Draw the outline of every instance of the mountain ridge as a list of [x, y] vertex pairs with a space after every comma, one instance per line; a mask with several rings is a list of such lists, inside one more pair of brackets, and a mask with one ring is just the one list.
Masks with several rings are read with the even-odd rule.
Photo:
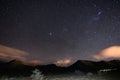
[[85, 73], [91, 72], [92, 73], [96, 73], [94, 74], [98, 73], [98, 71], [106, 69], [109, 69], [114, 70], [118, 73], [120, 73], [120, 60], [115, 60], [105, 61], [101, 61], [95, 62], [97, 61], [82, 60], [78, 60], [74, 63], [67, 67], [58, 66], [54, 64], [40, 65], [38, 65], [34, 66], [29, 64], [25, 64], [19, 61], [15, 60], [12, 60], [8, 62], [4, 62], [0, 61], [0, 75], [7, 75], [11, 76], [20, 75], [22, 74], [24, 76], [28, 76], [33, 73], [31, 72], [36, 69], [40, 70], [43, 74], [47, 75], [52, 74], [67, 74], [76, 73], [74, 72], [79, 71]]

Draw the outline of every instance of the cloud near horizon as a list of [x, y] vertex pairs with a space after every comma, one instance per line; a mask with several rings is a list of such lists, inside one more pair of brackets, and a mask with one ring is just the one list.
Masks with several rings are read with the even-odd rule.
[[64, 58], [66, 59], [57, 60], [55, 63], [56, 65], [61, 66], [67, 66], [71, 64], [72, 62], [71, 58]]
[[9, 61], [15, 59], [23, 61], [26, 61], [26, 57], [24, 57], [28, 55], [28, 53], [21, 50], [20, 50], [13, 48], [1, 45], [0, 46], [0, 59], [2, 60]]
[[110, 47], [109, 47], [101, 51], [100, 53], [92, 55], [93, 58], [99, 60], [113, 59], [119, 59], [120, 57], [120, 46], [112, 46]]

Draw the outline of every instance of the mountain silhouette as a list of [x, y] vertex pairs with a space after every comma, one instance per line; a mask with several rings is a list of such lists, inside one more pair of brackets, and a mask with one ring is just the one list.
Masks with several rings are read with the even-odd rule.
[[84, 60], [79, 60], [77, 61], [71, 65], [67, 67], [56, 66], [55, 64], [41, 65], [32, 66], [32, 65], [25, 64], [20, 61], [16, 60], [13, 60], [8, 62], [0, 61], [0, 75], [15, 76], [27, 76], [31, 75], [33, 70], [37, 69], [41, 71], [44, 75], [55, 74], [67, 74], [76, 73], [74, 72], [79, 71], [83, 73], [86, 73], [90, 72], [94, 74], [95, 72], [95, 74], [99, 72], [99, 71], [104, 72], [106, 70], [107, 73], [114, 74], [119, 74], [120, 72], [120, 60], [103, 61], [97, 61], [99, 62]]

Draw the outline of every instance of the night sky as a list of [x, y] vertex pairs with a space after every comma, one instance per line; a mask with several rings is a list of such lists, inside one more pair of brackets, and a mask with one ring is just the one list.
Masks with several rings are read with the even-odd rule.
[[90, 56], [98, 53], [102, 50], [111, 46], [119, 46], [120, 44], [120, 0], [0, 0], [0, 44], [6, 46], [13, 48], [15, 48], [26, 52], [30, 54], [26, 57], [29, 60], [40, 60], [41, 62], [48, 63], [52, 63], [58, 60], [66, 59], [70, 59], [73, 61], [80, 59], [94, 60], [96, 60]]

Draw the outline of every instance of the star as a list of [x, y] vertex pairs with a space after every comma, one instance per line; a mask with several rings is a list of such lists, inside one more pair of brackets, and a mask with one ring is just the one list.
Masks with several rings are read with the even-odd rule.
[[95, 34], [98, 32], [95, 32], [97, 31], [93, 32]]
[[103, 14], [102, 13], [102, 11], [100, 11], [96, 14], [99, 15]]
[[97, 7], [97, 5], [95, 4], [92, 5], [95, 7]]
[[54, 34], [51, 32], [49, 32], [48, 35], [51, 36]]

